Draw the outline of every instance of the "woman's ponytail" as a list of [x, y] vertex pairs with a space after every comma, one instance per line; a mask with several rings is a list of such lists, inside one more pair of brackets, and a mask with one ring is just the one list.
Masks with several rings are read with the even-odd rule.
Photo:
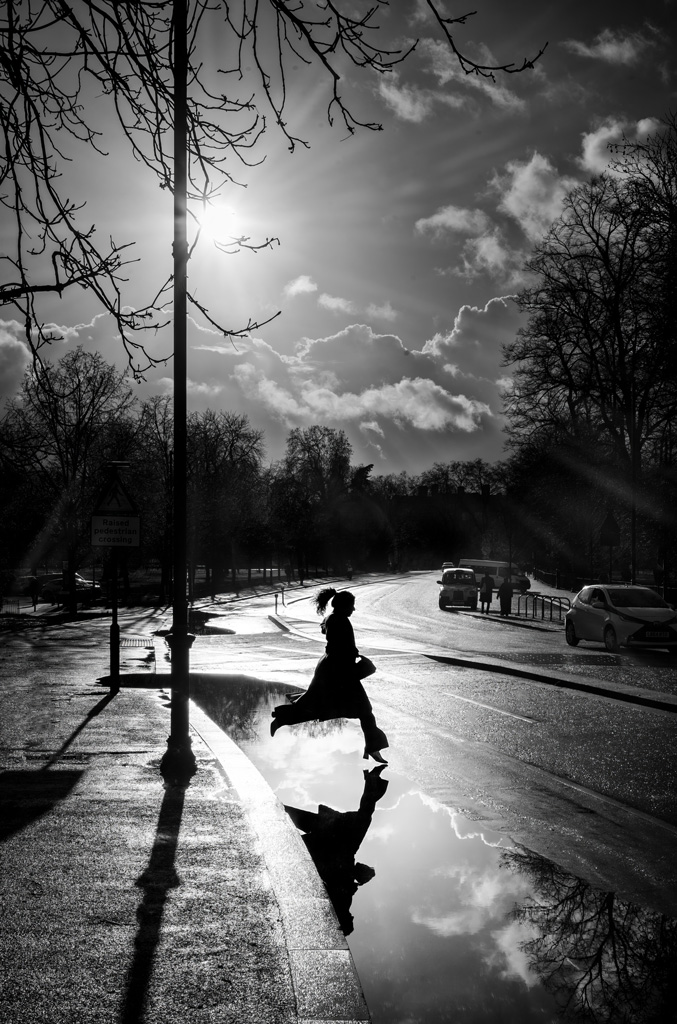
[[334, 588], [325, 588], [319, 592], [315, 600], [315, 606], [318, 614], [323, 614], [330, 600], [336, 596], [337, 592]]

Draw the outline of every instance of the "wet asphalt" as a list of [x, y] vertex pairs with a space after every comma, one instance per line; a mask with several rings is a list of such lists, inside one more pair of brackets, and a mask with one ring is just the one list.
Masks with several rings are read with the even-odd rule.
[[[151, 687], [124, 688], [114, 694], [97, 682], [109, 672], [105, 633], [68, 624], [58, 630], [26, 617], [1, 633], [0, 802], [1, 839], [0, 996], [3, 1024], [143, 1024], [253, 1021], [267, 1024], [370, 1019], [353, 960], [329, 899], [298, 832], [251, 761], [199, 709], [193, 708], [191, 735], [198, 771], [186, 787], [165, 785], [159, 769], [169, 730], [169, 677], [156, 676], [153, 642], [121, 650], [121, 670], [146, 677]], [[151, 621], [142, 611], [123, 615], [122, 628], [139, 636]]]
[[[157, 629], [158, 618], [140, 610], [127, 613], [126, 631], [140, 640], [122, 651], [122, 671], [154, 680], [151, 687], [127, 688], [112, 696], [100, 683], [109, 670], [105, 642], [68, 622], [59, 631], [27, 625], [0, 635], [3, 653], [0, 675], [3, 712], [0, 728], [2, 783], [2, 924], [0, 931], [3, 1019], [10, 1024], [38, 1021], [273, 1021], [368, 1020], [369, 1014], [350, 948], [305, 843], [252, 761], [199, 707], [192, 708], [192, 738], [199, 771], [187, 787], [166, 786], [158, 772], [169, 724], [168, 660], [164, 642], [141, 639]], [[674, 709], [675, 697], [563, 673], [559, 684]], [[459, 662], [505, 673], [507, 661], [463, 656]], [[553, 667], [514, 665], [514, 672], [553, 682]], [[267, 617], [272, 635], [286, 623]]]

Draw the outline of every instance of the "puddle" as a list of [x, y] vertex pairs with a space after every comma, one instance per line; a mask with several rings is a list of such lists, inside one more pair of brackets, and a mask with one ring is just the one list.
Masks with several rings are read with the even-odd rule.
[[221, 635], [230, 635], [235, 631], [218, 622], [223, 621], [223, 617], [213, 613], [205, 613], [192, 609], [190, 609], [188, 619], [188, 629], [196, 636]]
[[279, 730], [273, 740], [269, 734], [270, 712], [293, 687], [214, 678], [192, 681], [193, 698], [247, 753], [282, 801], [302, 834], [332, 899], [351, 950], [374, 1024], [547, 1024], [572, 1020], [609, 1024], [653, 1024], [674, 1019], [672, 974], [677, 950], [677, 921], [617, 899], [560, 870], [557, 866], [440, 804], [389, 767], [365, 770], [360, 727], [352, 721], [305, 724]]

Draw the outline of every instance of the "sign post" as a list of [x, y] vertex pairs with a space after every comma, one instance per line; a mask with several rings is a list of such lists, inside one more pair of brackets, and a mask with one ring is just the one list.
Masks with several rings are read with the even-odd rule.
[[620, 528], [612, 512], [609, 511], [600, 529], [600, 545], [609, 547], [609, 583], [612, 583], [612, 549], [620, 544]]
[[93, 546], [109, 547], [111, 551], [111, 604], [112, 618], [110, 630], [110, 688], [115, 691], [119, 691], [119, 663], [120, 633], [118, 621], [118, 549], [139, 546], [140, 540], [140, 519], [135, 505], [118, 476], [119, 470], [127, 467], [129, 463], [111, 462], [106, 467], [110, 474], [110, 478], [99, 498], [91, 519], [91, 542]]

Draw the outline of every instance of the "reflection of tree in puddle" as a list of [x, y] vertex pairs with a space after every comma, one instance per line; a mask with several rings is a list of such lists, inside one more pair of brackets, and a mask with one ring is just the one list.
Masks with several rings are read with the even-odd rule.
[[597, 1024], [666, 1024], [677, 1021], [676, 998], [677, 922], [660, 914], [620, 900], [612, 893], [600, 891], [561, 870], [554, 864], [524, 849], [503, 851], [503, 865], [531, 879], [534, 897], [513, 912], [517, 920], [531, 924], [535, 936], [522, 945], [532, 967], [555, 997], [561, 1014]]
[[253, 679], [225, 677], [219, 678], [191, 676], [191, 688], [193, 697], [208, 715], [236, 742], [254, 741], [259, 738], [259, 723], [269, 715], [273, 705], [280, 700], [280, 689], [262, 681]]
[[356, 862], [356, 854], [365, 837], [371, 823], [376, 803], [386, 792], [389, 783], [379, 776], [385, 765], [364, 772], [364, 791], [357, 811], [341, 812], [325, 805], [319, 805], [317, 813], [290, 806], [285, 808], [296, 825], [304, 834], [303, 838], [324, 883], [337, 915], [342, 931], [347, 935], [353, 931], [353, 918], [350, 909], [353, 897], [358, 887], [373, 879], [375, 872], [373, 868]]
[[[280, 703], [285, 694], [304, 692], [302, 688], [287, 684], [283, 686], [254, 678], [224, 676], [192, 675], [191, 680], [191, 690], [193, 698], [213, 720], [237, 743], [255, 742], [261, 738], [261, 729], [267, 735], [272, 708]], [[294, 733], [315, 739], [343, 731], [347, 721], [334, 719], [322, 722], [314, 721], [293, 726]]]

